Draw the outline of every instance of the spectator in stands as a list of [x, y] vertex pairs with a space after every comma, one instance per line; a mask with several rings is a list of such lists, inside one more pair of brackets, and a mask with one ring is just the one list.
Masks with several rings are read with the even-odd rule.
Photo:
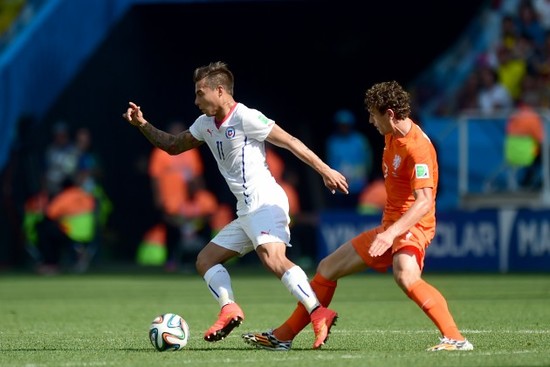
[[534, 57], [533, 58], [533, 71], [540, 82], [539, 91], [540, 95], [539, 106], [547, 108], [550, 108], [550, 31], [546, 36], [545, 41], [542, 47], [538, 48]]
[[541, 47], [537, 48], [535, 52], [535, 56], [534, 56], [538, 66], [536, 69], [537, 72], [542, 73], [550, 73], [550, 30], [546, 35], [545, 39]]
[[550, 0], [532, 0], [532, 6], [536, 13], [541, 25], [546, 32], [550, 31]]
[[522, 44], [519, 40], [514, 48], [500, 47], [497, 51], [498, 64], [496, 70], [500, 83], [505, 87], [514, 102], [520, 98], [521, 88], [521, 82], [527, 71], [527, 57], [520, 52], [520, 45]]
[[327, 201], [330, 207], [336, 209], [348, 209], [355, 210], [360, 192], [364, 188], [372, 169], [372, 164], [373, 156], [371, 144], [364, 134], [355, 129], [356, 117], [349, 109], [341, 109], [335, 113], [333, 120], [335, 127], [334, 133], [329, 136], [326, 143], [326, 148], [327, 164], [343, 174], [346, 178], [349, 185], [349, 194], [346, 195], [338, 193]]
[[519, 5], [518, 10], [517, 22], [517, 26], [519, 34], [526, 36], [534, 41], [534, 42], [537, 47], [543, 44], [546, 32], [543, 26], [540, 21], [538, 14], [534, 8], [530, 0], [522, 0]]
[[515, 19], [512, 15], [507, 14], [502, 17], [501, 23], [500, 36], [497, 47], [505, 47], [509, 49], [513, 49], [516, 45], [517, 41], [519, 38], [519, 33]]
[[494, 70], [487, 66], [482, 66], [479, 71], [480, 79], [480, 88], [477, 96], [478, 102], [478, 106], [481, 112], [485, 114], [490, 114], [511, 109], [513, 106], [513, 101], [507, 89], [499, 82], [497, 74]]
[[464, 84], [462, 85], [457, 94], [454, 111], [455, 113], [459, 113], [476, 110], [478, 107], [478, 97], [480, 86], [480, 80], [479, 73], [475, 69], [467, 78]]

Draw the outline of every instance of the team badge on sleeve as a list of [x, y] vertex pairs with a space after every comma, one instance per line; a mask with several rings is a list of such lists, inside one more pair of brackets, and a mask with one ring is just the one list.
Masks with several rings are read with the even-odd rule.
[[258, 117], [258, 118], [262, 123], [267, 125], [269, 123], [269, 119], [265, 116], [263, 114], [259, 114]]
[[429, 172], [428, 165], [426, 164], [416, 164], [415, 167], [415, 174], [416, 178], [428, 178], [430, 177]]

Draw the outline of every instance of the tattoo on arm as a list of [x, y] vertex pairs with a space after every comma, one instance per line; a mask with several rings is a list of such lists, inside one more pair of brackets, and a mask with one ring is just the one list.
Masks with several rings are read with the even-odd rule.
[[159, 129], [148, 123], [140, 129], [143, 135], [155, 146], [163, 150], [172, 155], [175, 155], [196, 147], [202, 144], [202, 142], [194, 138], [188, 129], [176, 135], [170, 134]]

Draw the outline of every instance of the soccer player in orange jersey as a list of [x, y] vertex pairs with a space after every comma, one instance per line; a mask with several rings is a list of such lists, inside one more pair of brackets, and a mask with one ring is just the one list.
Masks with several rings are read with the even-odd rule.
[[[381, 224], [375, 228], [363, 232], [345, 243], [321, 261], [310, 284], [325, 308], [332, 300], [338, 279], [370, 268], [383, 273], [392, 267], [395, 281], [405, 294], [416, 303], [438, 328], [442, 335], [441, 342], [427, 351], [454, 350], [472, 350], [473, 346], [460, 332], [448, 308], [446, 300], [438, 290], [422, 279], [425, 252], [435, 233], [435, 203], [438, 181], [438, 164], [435, 150], [429, 138], [410, 117], [410, 96], [396, 81], [378, 83], [367, 90], [364, 103], [370, 115], [369, 121], [385, 138], [382, 166], [387, 194], [387, 198]], [[308, 312], [299, 304], [292, 315], [276, 329], [261, 333], [250, 333], [241, 335], [246, 343], [269, 350], [289, 350], [293, 339], [309, 322]]]

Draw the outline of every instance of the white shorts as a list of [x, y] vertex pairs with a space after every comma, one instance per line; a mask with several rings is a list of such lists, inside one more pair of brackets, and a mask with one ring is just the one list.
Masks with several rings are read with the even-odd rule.
[[287, 247], [291, 247], [290, 242], [290, 231], [289, 227], [290, 221], [287, 208], [272, 204], [265, 204], [252, 212], [241, 216], [234, 220], [223, 228], [211, 241], [216, 244], [227, 249], [237, 252], [242, 256], [256, 249], [257, 246], [267, 243], [277, 242], [286, 244]]

